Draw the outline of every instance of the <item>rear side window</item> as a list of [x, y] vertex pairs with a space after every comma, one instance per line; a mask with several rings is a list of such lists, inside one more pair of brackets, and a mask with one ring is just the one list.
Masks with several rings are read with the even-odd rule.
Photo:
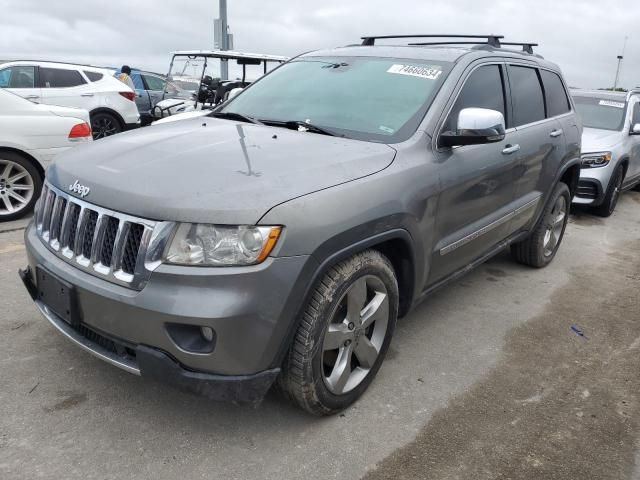
[[40, 67], [40, 83], [43, 88], [65, 88], [78, 86], [86, 83], [79, 71], [73, 70], [50, 68], [46, 68]]
[[631, 127], [632, 125], [632, 129], [635, 124], [640, 124], [640, 103], [636, 103], [633, 109], [632, 120]]
[[509, 81], [511, 90], [513, 106], [514, 126], [520, 126], [539, 121], [545, 119], [545, 107], [542, 89], [536, 68], [516, 66], [509, 66]]
[[95, 82], [100, 80], [103, 78], [103, 74], [101, 73], [88, 71], [84, 71], [84, 73], [88, 79], [92, 82]]
[[445, 124], [444, 131], [454, 131], [457, 127], [457, 122], [460, 111], [466, 108], [482, 108], [495, 110], [501, 112], [506, 119], [505, 99], [502, 74], [501, 69], [499, 65], [486, 65], [478, 68], [471, 73], [463, 87]]
[[547, 116], [552, 117], [568, 113], [571, 109], [567, 93], [559, 76], [553, 72], [545, 70], [540, 71], [544, 87], [547, 109]]
[[35, 67], [31, 66], [15, 66], [4, 69], [0, 72], [0, 88], [35, 88]]

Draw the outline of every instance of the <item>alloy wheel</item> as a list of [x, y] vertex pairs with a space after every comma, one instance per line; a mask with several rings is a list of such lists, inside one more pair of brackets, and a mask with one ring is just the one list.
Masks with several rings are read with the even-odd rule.
[[322, 350], [323, 379], [329, 391], [337, 395], [345, 394], [358, 386], [367, 376], [375, 364], [385, 340], [389, 318], [389, 301], [387, 289], [380, 279], [370, 274], [359, 278], [351, 285], [342, 297], [324, 335]]
[[4, 159], [0, 159], [0, 217], [14, 214], [19, 212], [28, 206], [33, 196], [35, 188], [33, 179], [25, 167], [13, 161]]
[[621, 170], [618, 170], [616, 176], [615, 181], [614, 188], [609, 206], [609, 212], [612, 213], [615, 209], [616, 206], [619, 199], [620, 194], [622, 190], [623, 176]]
[[114, 120], [108, 117], [104, 116], [97, 116], [91, 123], [93, 134], [94, 141], [95, 140], [101, 139], [118, 133], [118, 129], [116, 124]]
[[552, 256], [560, 241], [566, 220], [567, 214], [567, 203], [564, 196], [559, 196], [550, 214], [550, 221], [547, 225], [547, 229], [545, 233], [543, 244], [545, 257]]

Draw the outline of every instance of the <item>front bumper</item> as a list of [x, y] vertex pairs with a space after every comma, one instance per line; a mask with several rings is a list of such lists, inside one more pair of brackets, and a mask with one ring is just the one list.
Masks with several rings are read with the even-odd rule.
[[[135, 291], [95, 277], [72, 266], [52, 254], [36, 235], [34, 227], [30, 225], [24, 234], [30, 268], [21, 277], [40, 311], [60, 332], [79, 346], [104, 360], [132, 373], [155, 378], [216, 399], [252, 402], [265, 393], [277, 375], [283, 347], [289, 337], [308, 279], [315, 268], [315, 262], [308, 257], [271, 258], [256, 267], [215, 269], [163, 265], [154, 272], [143, 290]], [[72, 327], [36, 298], [37, 282], [32, 274], [38, 266], [73, 286], [80, 322], [79, 328]], [[170, 332], [176, 326], [208, 326], [215, 332], [215, 347], [210, 352], [194, 351]]]

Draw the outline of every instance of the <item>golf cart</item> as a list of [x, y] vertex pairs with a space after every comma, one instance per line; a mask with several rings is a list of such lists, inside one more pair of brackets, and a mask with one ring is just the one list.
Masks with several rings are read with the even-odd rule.
[[[170, 67], [167, 78], [171, 79], [180, 78], [199, 78], [199, 87], [190, 99], [172, 97], [165, 88], [161, 100], [153, 107], [153, 118], [158, 120], [178, 114], [193, 112], [191, 116], [200, 116], [200, 112], [209, 110], [234, 96], [256, 79], [247, 80], [247, 66], [262, 66], [261, 71], [257, 77], [261, 76], [269, 71], [269, 64], [280, 64], [287, 61], [289, 57], [271, 55], [219, 50], [207, 51], [196, 51], [178, 51], [173, 53]], [[238, 65], [234, 70], [241, 68], [241, 76], [235, 80], [221, 79], [217, 69], [219, 62], [211, 60], [229, 61], [234, 59]], [[189, 76], [189, 68], [194, 72]], [[232, 63], [228, 67], [235, 67]]]

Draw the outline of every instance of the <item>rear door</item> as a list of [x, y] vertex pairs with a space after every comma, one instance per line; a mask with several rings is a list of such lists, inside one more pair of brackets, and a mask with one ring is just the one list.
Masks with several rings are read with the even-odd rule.
[[40, 102], [41, 98], [41, 92], [37, 81], [38, 67], [30, 65], [14, 65], [0, 70], [0, 88], [6, 88], [10, 91], [22, 97], [35, 102]]
[[[438, 149], [438, 161], [441, 165], [442, 190], [440, 195], [436, 217], [436, 236], [438, 240], [432, 259], [429, 280], [429, 285], [462, 268], [490, 251], [496, 245], [508, 236], [508, 222], [512, 215], [515, 187], [514, 180], [518, 170], [518, 155], [512, 148], [514, 130], [508, 128], [503, 142]], [[507, 108], [506, 80], [504, 66], [498, 62], [475, 67], [468, 75], [440, 131], [455, 130], [459, 113], [462, 109], [476, 107], [500, 111], [504, 115], [509, 126], [509, 112]]]
[[511, 63], [508, 67], [508, 72], [513, 116], [513, 125], [516, 130], [513, 136], [514, 144], [519, 147], [519, 164], [518, 173], [515, 179], [515, 200], [516, 214], [510, 226], [511, 230], [515, 231], [529, 224], [533, 218], [537, 218], [536, 212], [543, 206], [548, 195], [566, 151], [565, 131], [566, 127], [558, 118], [569, 110], [570, 103], [566, 94], [560, 105], [552, 104], [547, 108], [541, 72], [535, 65]]
[[78, 70], [74, 68], [57, 68], [40, 66], [39, 71], [39, 79], [42, 95], [42, 103], [53, 105], [81, 108], [91, 111], [94, 101], [95, 94], [92, 87]]

